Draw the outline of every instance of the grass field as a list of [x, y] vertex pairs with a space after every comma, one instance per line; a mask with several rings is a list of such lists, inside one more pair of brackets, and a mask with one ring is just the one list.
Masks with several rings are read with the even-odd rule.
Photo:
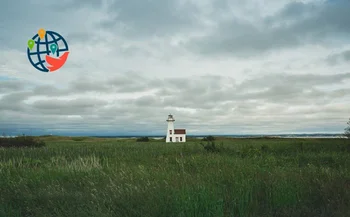
[[160, 141], [140, 142], [133, 140], [114, 139], [45, 137], [46, 147], [36, 148], [0, 148], [0, 217], [24, 216], [49, 217], [71, 216], [122, 217], [136, 216], [145, 217], [197, 217], [246, 216], [259, 217], [278, 216], [313, 217], [350, 216], [350, 141], [339, 139], [221, 139], [216, 142], [219, 152], [208, 152], [195, 139], [184, 144], [166, 144]]

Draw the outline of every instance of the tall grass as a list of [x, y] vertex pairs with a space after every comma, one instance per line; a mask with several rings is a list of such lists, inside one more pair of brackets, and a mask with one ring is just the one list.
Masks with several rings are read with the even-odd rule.
[[171, 144], [152, 142], [148, 143], [110, 139], [85, 139], [79, 141], [68, 138], [47, 138], [46, 147], [17, 149], [11, 148], [0, 148], [0, 216], [33, 216], [37, 217], [62, 216], [97, 216], [101, 217], [118, 216], [159, 216], [163, 217], [196, 216], [309, 216], [321, 217], [336, 216], [350, 216], [350, 160], [349, 141], [338, 139], [304, 139], [237, 139], [217, 141], [222, 144], [217, 152], [209, 152], [198, 142]]

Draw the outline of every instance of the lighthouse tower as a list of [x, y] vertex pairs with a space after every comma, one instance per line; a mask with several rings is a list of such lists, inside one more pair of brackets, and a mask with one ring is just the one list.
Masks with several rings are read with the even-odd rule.
[[169, 142], [186, 142], [186, 129], [174, 129], [174, 124], [175, 118], [174, 120], [173, 115], [169, 114], [171, 115], [168, 115], [168, 119], [166, 120], [168, 123], [167, 133], [166, 140], [167, 144]]
[[174, 124], [175, 118], [174, 120], [173, 115], [169, 114], [168, 117], [168, 119], [166, 120], [168, 123], [167, 134], [166, 138], [166, 142], [173, 142], [173, 138], [172, 137], [174, 133]]

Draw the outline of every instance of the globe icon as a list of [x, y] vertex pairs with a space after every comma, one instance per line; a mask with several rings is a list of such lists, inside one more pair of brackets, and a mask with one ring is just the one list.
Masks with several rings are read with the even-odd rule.
[[[64, 64], [65, 60], [59, 62], [60, 65], [55, 67], [57, 68], [51, 71], [49, 66], [48, 68], [49, 63], [47, 63], [47, 58], [56, 62], [54, 58], [60, 58], [60, 55], [67, 53], [68, 49], [68, 45], [65, 39], [59, 34], [55, 32], [51, 31], [46, 31], [44, 36], [39, 38], [39, 33], [32, 37], [33, 45], [31, 49], [27, 47], [27, 55], [29, 60], [33, 67], [43, 72], [48, 72], [53, 71], [59, 68]], [[57, 49], [55, 51], [51, 49], [52, 44], [55, 44]]]

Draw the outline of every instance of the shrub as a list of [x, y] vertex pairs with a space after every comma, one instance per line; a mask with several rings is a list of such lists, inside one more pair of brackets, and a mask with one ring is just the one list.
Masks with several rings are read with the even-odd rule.
[[264, 151], [267, 151], [268, 149], [269, 148], [262, 148], [261, 146], [260, 150], [258, 147], [250, 145], [243, 147], [240, 152], [240, 156], [244, 158], [247, 157], [261, 156], [261, 154], [263, 151], [263, 149], [265, 149]]
[[149, 142], [149, 138], [147, 137], [141, 137], [136, 140], [138, 142]]
[[264, 144], [264, 145], [261, 146], [261, 151], [265, 153], [270, 152], [271, 151], [270, 147]]
[[53, 137], [53, 135], [42, 135], [39, 137]]
[[207, 136], [202, 139], [204, 141], [214, 141], [215, 139], [215, 137], [211, 136]]
[[20, 137], [8, 138], [0, 138], [0, 147], [10, 148], [11, 147], [19, 148], [24, 147], [41, 147], [45, 146], [45, 142], [42, 141], [32, 136], [18, 136]]
[[82, 141], [86, 139], [86, 137], [72, 137], [72, 140], [75, 141]]
[[202, 142], [200, 143], [206, 151], [211, 152], [219, 152], [220, 150], [216, 145], [214, 141], [207, 141], [207, 144], [202, 143]]
[[305, 143], [301, 142], [297, 144], [298, 150], [301, 152], [305, 151], [304, 150], [304, 145], [303, 144]]

